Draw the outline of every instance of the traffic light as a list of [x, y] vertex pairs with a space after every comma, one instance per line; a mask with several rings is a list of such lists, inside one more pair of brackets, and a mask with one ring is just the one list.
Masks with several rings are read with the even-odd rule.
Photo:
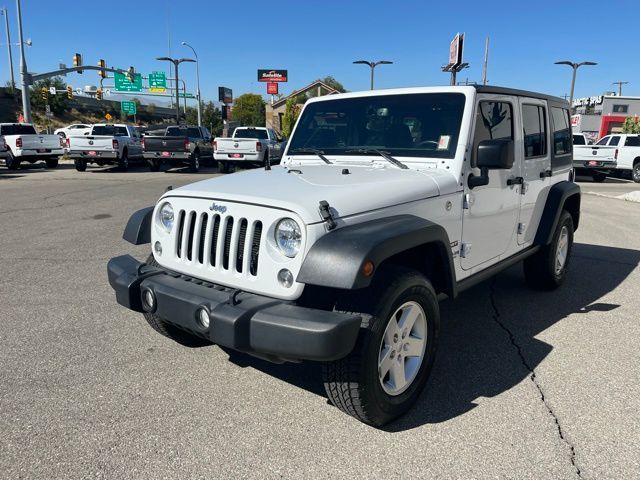
[[[73, 57], [73, 66], [76, 67], [81, 67], [82, 65], [82, 58], [81, 54], [77, 53], [75, 53]], [[83, 72], [82, 70], [78, 70], [77, 73], [82, 74]]]
[[46, 103], [48, 102], [49, 89], [45, 87], [42, 87], [41, 90], [41, 96], [42, 100]]
[[133, 66], [130, 66], [126, 74], [129, 81], [133, 83], [135, 78], [135, 70]]
[[73, 90], [71, 85], [67, 85], [66, 89], [67, 93], [67, 98], [71, 100], [72, 98], [73, 100]]
[[102, 68], [98, 71], [98, 75], [102, 78], [106, 78], [107, 74], [108, 73], [104, 70], [101, 70], [104, 69], [106, 67], [106, 63], [104, 59], [100, 59], [98, 62], [98, 67]]
[[102, 100], [103, 98], [103, 93], [102, 89], [98, 88], [96, 91], [96, 99], [98, 100]]

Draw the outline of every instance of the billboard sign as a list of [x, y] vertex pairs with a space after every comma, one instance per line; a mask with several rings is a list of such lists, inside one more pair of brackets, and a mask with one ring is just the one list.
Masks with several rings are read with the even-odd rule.
[[232, 89], [225, 87], [218, 87], [219, 97], [219, 101], [225, 104], [228, 104], [233, 103], [233, 98]]
[[276, 70], [258, 69], [258, 81], [263, 82], [288, 82], [288, 70]]
[[449, 60], [449, 67], [453, 68], [457, 67], [463, 63], [463, 46], [464, 34], [458, 33], [450, 43]]
[[277, 95], [278, 93], [278, 83], [273, 82], [269, 82], [268, 84], [267, 82], [267, 94]]

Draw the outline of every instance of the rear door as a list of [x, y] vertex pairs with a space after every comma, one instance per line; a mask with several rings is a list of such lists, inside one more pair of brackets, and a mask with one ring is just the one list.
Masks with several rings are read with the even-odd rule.
[[549, 136], [550, 126], [548, 105], [545, 100], [529, 98], [520, 98], [522, 144], [522, 171], [521, 175], [523, 183], [521, 187], [520, 212], [518, 227], [518, 244], [523, 245], [531, 243], [535, 235], [541, 211], [536, 211], [536, 203], [549, 183], [549, 177], [551, 170], [551, 157], [549, 145]]

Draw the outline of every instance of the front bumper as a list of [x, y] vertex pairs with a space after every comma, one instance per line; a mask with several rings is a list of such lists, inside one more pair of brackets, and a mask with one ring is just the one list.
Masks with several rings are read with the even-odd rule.
[[[359, 332], [361, 317], [356, 315], [320, 310], [297, 306], [291, 303], [250, 293], [234, 291], [139, 262], [129, 255], [112, 258], [107, 265], [109, 282], [115, 291], [117, 303], [137, 312], [147, 312], [142, 301], [142, 292], [149, 289], [155, 296], [155, 307], [152, 312], [167, 322], [220, 345], [275, 361], [294, 361], [305, 360], [328, 361], [339, 359], [350, 353], [354, 346]], [[203, 329], [196, 320], [198, 311], [204, 307], [210, 314], [209, 329]]]

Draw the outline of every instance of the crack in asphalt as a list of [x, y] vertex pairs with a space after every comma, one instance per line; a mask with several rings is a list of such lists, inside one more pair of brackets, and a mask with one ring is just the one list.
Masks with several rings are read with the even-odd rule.
[[495, 297], [496, 292], [495, 287], [495, 277], [490, 283], [490, 300], [492, 308], [494, 312], [493, 318], [500, 328], [506, 332], [509, 338], [511, 343], [515, 348], [522, 364], [530, 373], [529, 378], [538, 391], [540, 398], [554, 422], [556, 426], [560, 439], [567, 445], [570, 451], [570, 462], [575, 471], [578, 478], [582, 478], [582, 473], [576, 461], [576, 453], [574, 445], [567, 439], [560, 423], [559, 419], [548, 402], [544, 392], [540, 384], [538, 383], [535, 371], [528, 362], [525, 357], [521, 347], [517, 342], [514, 335], [511, 331], [500, 319], [500, 314]]

